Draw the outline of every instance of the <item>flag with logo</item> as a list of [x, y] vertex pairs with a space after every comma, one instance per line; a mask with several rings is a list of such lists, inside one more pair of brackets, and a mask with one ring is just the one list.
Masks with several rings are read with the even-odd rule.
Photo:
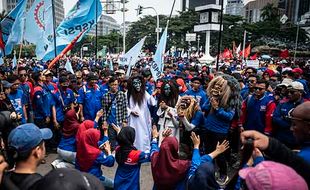
[[49, 40], [53, 38], [53, 27], [52, 4], [52, 0], [36, 0], [32, 5], [27, 14], [26, 19], [24, 39], [30, 43], [35, 44], [36, 46], [36, 55], [38, 60], [42, 59], [44, 55], [46, 50], [45, 48], [48, 46]]
[[166, 45], [167, 39], [167, 31], [168, 27], [166, 27], [162, 35], [159, 43], [154, 56], [154, 61], [151, 66], [151, 72], [153, 77], [156, 82], [159, 77], [160, 79], [160, 76], [163, 71], [164, 65], [163, 60], [164, 62], [164, 57]]
[[5, 53], [0, 54], [0, 57], [4, 55], [8, 55], [12, 53], [13, 47], [15, 45], [21, 43], [23, 35], [24, 20], [25, 16], [25, 12], [27, 1], [28, 0], [20, 0], [14, 9], [3, 19], [2, 20], [0, 24], [1, 26], [2, 43], [5, 45], [4, 52]]
[[126, 76], [129, 76], [131, 71], [131, 67], [136, 63], [139, 56], [141, 52], [141, 50], [144, 44], [146, 37], [144, 37], [134, 46], [126, 53], [119, 58], [119, 63], [122, 65], [128, 65], [128, 67], [127, 71]]
[[[94, 27], [96, 23], [100, 18], [102, 12], [102, 8], [100, 0], [78, 0], [74, 7], [70, 10], [65, 19], [59, 25], [56, 30], [56, 54], [58, 55], [77, 35], [81, 32], [85, 30], [84, 35]], [[47, 47], [46, 53], [43, 58], [44, 61], [53, 59], [55, 56], [54, 41], [54, 37], [49, 43]], [[97, 12], [95, 11], [97, 5]], [[80, 41], [83, 36], [78, 40]]]

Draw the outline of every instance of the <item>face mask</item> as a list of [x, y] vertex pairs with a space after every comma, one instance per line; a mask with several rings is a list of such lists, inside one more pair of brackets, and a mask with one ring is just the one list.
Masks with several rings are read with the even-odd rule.
[[140, 79], [134, 79], [133, 82], [133, 86], [138, 92], [142, 90], [141, 89], [142, 84]]
[[164, 87], [164, 92], [166, 96], [169, 96], [171, 92], [171, 88], [169, 84], [166, 84]]

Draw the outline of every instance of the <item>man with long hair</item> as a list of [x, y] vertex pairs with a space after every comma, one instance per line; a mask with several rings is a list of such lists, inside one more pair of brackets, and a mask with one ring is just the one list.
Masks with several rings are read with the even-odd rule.
[[146, 92], [145, 87], [145, 82], [143, 76], [138, 75], [131, 77], [128, 81], [128, 87], [127, 98], [128, 102], [129, 126], [135, 128], [136, 133], [136, 137], [134, 145], [137, 149], [145, 152], [150, 151], [151, 134], [151, 130], [152, 124], [150, 112], [148, 106], [155, 106], [156, 102], [154, 98], [150, 94]]

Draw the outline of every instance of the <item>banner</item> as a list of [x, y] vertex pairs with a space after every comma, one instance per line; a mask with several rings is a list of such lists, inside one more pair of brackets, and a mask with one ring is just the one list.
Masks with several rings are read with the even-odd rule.
[[258, 69], [259, 67], [259, 60], [246, 60], [246, 66], [248, 67], [252, 67]]
[[126, 53], [119, 58], [119, 61], [120, 65], [128, 65], [128, 67], [127, 71], [126, 76], [129, 76], [130, 74], [131, 67], [136, 63], [139, 55], [140, 55], [142, 47], [143, 47], [146, 37], [144, 37], [134, 46]]
[[1, 58], [4, 54], [8, 55], [12, 53], [13, 46], [17, 44], [21, 43], [23, 35], [24, 19], [24, 15], [27, 2], [27, 0], [20, 0], [19, 2], [13, 10], [2, 20], [0, 24], [1, 25], [2, 39], [3, 44], [4, 42], [5, 48], [4, 53], [1, 53], [0, 56]]
[[[84, 30], [87, 31], [83, 33], [83, 35], [92, 29], [100, 18], [102, 12], [102, 8], [100, 0], [79, 0], [75, 5], [69, 12], [64, 20], [59, 25], [56, 30], [56, 54], [58, 55], [77, 35]], [[48, 44], [46, 53], [43, 59], [45, 61], [53, 59], [55, 56], [54, 41], [54, 37]], [[96, 11], [96, 3], [97, 5], [97, 14]], [[80, 41], [83, 36], [78, 40]]]
[[69, 72], [73, 73], [71, 74], [76, 74], [74, 72], [70, 61], [68, 57], [67, 60], [67, 61], [65, 65], [65, 69]]
[[156, 82], [159, 77], [160, 79], [161, 74], [163, 71], [164, 65], [163, 60], [164, 62], [164, 55], [166, 46], [167, 38], [167, 31], [168, 27], [166, 27], [165, 30], [162, 35], [159, 43], [154, 56], [154, 61], [151, 66], [151, 72], [153, 77]]
[[50, 0], [37, 0], [33, 3], [32, 7], [29, 10], [26, 17], [26, 26], [25, 30], [24, 39], [30, 43], [35, 44], [36, 46], [36, 55], [38, 60], [42, 59], [46, 51], [47, 45], [48, 47], [49, 39], [53, 39], [53, 24], [52, 5], [52, 1]]

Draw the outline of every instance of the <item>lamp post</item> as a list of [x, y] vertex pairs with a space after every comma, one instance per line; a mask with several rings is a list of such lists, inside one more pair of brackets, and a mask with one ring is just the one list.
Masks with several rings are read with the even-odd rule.
[[161, 31], [161, 29], [159, 27], [159, 16], [155, 8], [153, 7], [143, 7], [139, 5], [137, 9], [136, 9], [138, 14], [136, 15], [138, 15], [142, 14], [142, 10], [145, 9], [150, 9], [154, 10], [154, 11], [156, 15], [157, 21], [156, 30], [155, 30], [157, 34], [157, 45], [158, 47], [159, 39], [159, 34]]
[[125, 21], [126, 23], [125, 16], [125, 12], [127, 11], [125, 7], [125, 5], [127, 2], [126, 0], [122, 0], [123, 6], [122, 10], [123, 14], [123, 54], [125, 54], [126, 48], [126, 25]]
[[87, 45], [91, 45], [91, 43], [84, 43], [81, 47], [80, 52], [80, 56], [82, 60], [83, 58], [83, 48]]

